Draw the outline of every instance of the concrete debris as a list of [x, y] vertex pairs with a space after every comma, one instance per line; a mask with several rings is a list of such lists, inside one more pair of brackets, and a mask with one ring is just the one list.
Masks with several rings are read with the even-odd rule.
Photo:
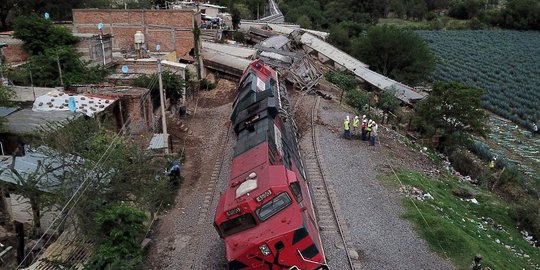
[[410, 186], [404, 186], [400, 187], [399, 192], [405, 195], [405, 196], [414, 198], [420, 201], [430, 200], [434, 199], [432, 195], [429, 193], [425, 192], [418, 188]]

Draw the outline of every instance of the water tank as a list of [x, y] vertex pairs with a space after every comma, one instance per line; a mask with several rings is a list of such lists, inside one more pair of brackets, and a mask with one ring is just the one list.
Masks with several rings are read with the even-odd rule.
[[143, 40], [145, 39], [144, 34], [140, 31], [136, 31], [135, 35], [134, 33], [134, 38], [135, 44], [144, 44], [145, 41]]

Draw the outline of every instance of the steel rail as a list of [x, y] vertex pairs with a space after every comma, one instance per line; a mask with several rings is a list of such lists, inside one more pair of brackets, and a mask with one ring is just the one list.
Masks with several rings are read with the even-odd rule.
[[330, 194], [329, 186], [326, 180], [322, 165], [321, 158], [319, 154], [318, 137], [316, 133], [315, 125], [315, 121], [317, 116], [317, 111], [319, 104], [320, 96], [316, 96], [316, 100], [311, 110], [311, 131], [312, 141], [314, 153], [324, 187], [329, 200], [331, 209], [337, 225], [338, 232], [343, 243], [348, 263], [351, 270], [355, 270], [354, 264], [349, 253], [349, 248], [346, 240], [344, 234], [342, 226], [336, 210], [336, 204]]

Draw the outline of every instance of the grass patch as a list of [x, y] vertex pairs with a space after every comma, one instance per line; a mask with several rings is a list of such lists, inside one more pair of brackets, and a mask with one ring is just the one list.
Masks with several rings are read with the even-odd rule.
[[[458, 181], [452, 177], [435, 180], [416, 172], [406, 171], [399, 171], [398, 175], [403, 184], [413, 186], [431, 194], [435, 199], [422, 201], [414, 199], [404, 198], [404, 205], [406, 209], [404, 217], [413, 222], [418, 232], [427, 242], [431, 249], [448, 258], [460, 269], [468, 269], [474, 256], [479, 253], [483, 258], [482, 265], [497, 269], [540, 269], [540, 250], [532, 246], [523, 239], [515, 221], [516, 209], [495, 196], [468, 183]], [[463, 200], [457, 196], [465, 191], [469, 194], [473, 194], [479, 205]]]

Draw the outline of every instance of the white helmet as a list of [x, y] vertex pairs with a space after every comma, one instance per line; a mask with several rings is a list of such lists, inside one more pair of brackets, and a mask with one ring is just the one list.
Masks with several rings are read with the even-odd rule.
[[349, 119], [349, 115], [348, 116], [347, 114], [346, 119], [348, 122], [350, 118]]

